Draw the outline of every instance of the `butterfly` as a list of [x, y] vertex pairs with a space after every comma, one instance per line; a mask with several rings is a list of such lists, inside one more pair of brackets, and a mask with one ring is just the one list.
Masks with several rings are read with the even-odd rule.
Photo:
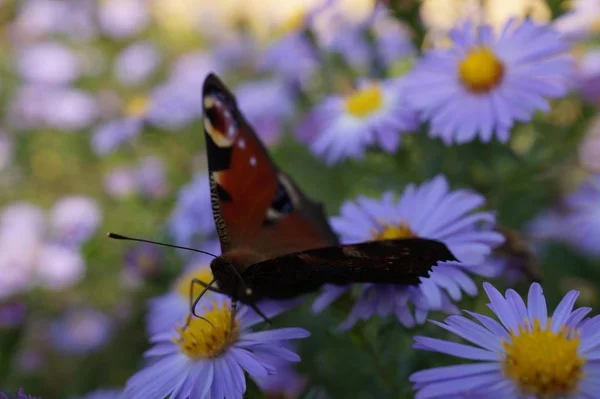
[[208, 284], [196, 281], [205, 287], [203, 292], [197, 296], [192, 306], [192, 311], [206, 290], [214, 290], [232, 297], [232, 308], [239, 301], [252, 307], [259, 315], [268, 320], [256, 306], [257, 301], [264, 299], [283, 299], [296, 297], [316, 290], [325, 284], [376, 283], [416, 285], [420, 277], [427, 277], [431, 267], [439, 261], [457, 260], [442, 242], [420, 238], [381, 240], [342, 246], [329, 225], [322, 205], [305, 196], [291, 178], [276, 167], [258, 136], [239, 110], [234, 96], [215, 74], [208, 74], [203, 87], [203, 120], [206, 142], [212, 208], [222, 253], [210, 263], [214, 279]]

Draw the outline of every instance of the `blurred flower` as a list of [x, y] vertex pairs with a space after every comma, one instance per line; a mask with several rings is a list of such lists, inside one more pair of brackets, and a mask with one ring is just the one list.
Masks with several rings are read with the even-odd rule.
[[81, 397], [77, 397], [76, 399], [122, 399], [123, 397], [121, 391], [116, 389], [100, 389], [89, 393]]
[[567, 196], [554, 208], [545, 211], [529, 223], [528, 229], [530, 234], [538, 240], [545, 239], [560, 241], [570, 245], [596, 257], [600, 256], [600, 247], [597, 242], [600, 235], [600, 173], [591, 176], [586, 180], [573, 192]]
[[20, 326], [24, 322], [26, 315], [26, 308], [24, 304], [19, 301], [14, 300], [3, 303], [0, 303], [0, 329], [14, 328]]
[[591, 126], [588, 129], [584, 138], [579, 147], [579, 159], [582, 166], [591, 173], [600, 173], [600, 117], [596, 117], [592, 122]]
[[132, 140], [140, 135], [143, 124], [143, 121], [138, 118], [127, 118], [110, 121], [100, 126], [94, 131], [91, 144], [95, 153], [99, 155], [105, 155], [111, 153], [124, 144]]
[[4, 169], [8, 168], [12, 161], [14, 147], [12, 138], [4, 132], [0, 130], [0, 171], [4, 170]]
[[168, 194], [170, 188], [167, 180], [165, 166], [163, 160], [160, 158], [152, 156], [148, 156], [141, 160], [137, 168], [136, 176], [141, 194], [148, 198], [162, 198]]
[[92, 309], [81, 308], [69, 311], [60, 318], [54, 321], [49, 329], [50, 337], [55, 348], [63, 352], [70, 354], [82, 354], [91, 352], [98, 349], [107, 343], [112, 333], [112, 324], [110, 318], [105, 314]]
[[592, 50], [583, 54], [579, 61], [576, 69], [575, 86], [578, 91], [585, 100], [591, 102], [596, 102], [600, 101], [600, 50]]
[[0, 298], [11, 296], [29, 288], [32, 284], [32, 277], [36, 267], [37, 257], [37, 252], [44, 238], [45, 231], [45, 217], [41, 209], [29, 203], [21, 202], [7, 206], [0, 217]]
[[150, 42], [141, 41], [133, 44], [123, 50], [117, 57], [114, 64], [114, 69], [117, 79], [123, 84], [129, 86], [138, 85], [142, 83], [153, 74], [160, 62], [160, 54], [157, 48]]
[[416, 398], [421, 399], [440, 397], [487, 397], [568, 398], [595, 397], [597, 393], [597, 383], [600, 373], [595, 357], [600, 345], [598, 331], [600, 316], [584, 319], [591, 309], [583, 307], [572, 310], [579, 293], [574, 290], [568, 292], [556, 308], [552, 317], [548, 317], [546, 302], [541, 286], [537, 283], [531, 284], [526, 304], [516, 291], [509, 289], [504, 296], [489, 283], [484, 283], [484, 289], [490, 301], [488, 305], [500, 322], [478, 313], [468, 312], [477, 322], [462, 316], [449, 316], [444, 322], [430, 321], [434, 324], [470, 342], [475, 346], [416, 335], [414, 348], [447, 354], [464, 359], [481, 361], [477, 363], [433, 368], [416, 372], [409, 379], [415, 384]]
[[281, 136], [285, 122], [290, 120], [294, 113], [294, 105], [293, 96], [288, 87], [282, 81], [276, 80], [250, 81], [249, 82], [237, 87], [235, 91], [237, 102], [240, 109], [243, 114], [254, 128], [261, 139], [268, 146], [275, 144]]
[[126, 39], [144, 30], [149, 22], [149, 15], [145, 1], [141, 0], [109, 0], [107, 1], [101, 1], [98, 13], [99, 22], [103, 32], [107, 35], [114, 39]]
[[377, 145], [390, 154], [394, 152], [400, 144], [401, 135], [418, 128], [417, 116], [411, 109], [407, 107], [404, 89], [404, 80], [362, 82], [358, 89], [345, 96], [334, 96], [326, 99], [311, 111], [298, 131], [300, 138], [309, 143], [312, 152], [324, 158], [329, 165], [346, 158], [361, 159], [367, 146]]
[[73, 285], [81, 280], [85, 272], [85, 261], [77, 249], [54, 244], [47, 244], [39, 249], [38, 262], [35, 273], [36, 282], [43, 287], [54, 290], [62, 290]]
[[202, 114], [202, 89], [205, 77], [211, 72], [219, 72], [222, 68], [218, 65], [213, 57], [203, 52], [195, 52], [181, 56], [174, 64], [171, 70], [169, 79], [163, 84], [158, 86], [152, 91], [147, 118], [149, 122], [166, 129], [178, 129], [190, 123]]
[[600, 16], [600, 3], [596, 0], [574, 0], [567, 3], [571, 6], [571, 10], [557, 18], [554, 22], [555, 28], [567, 38], [573, 40], [581, 40], [598, 33], [600, 27], [598, 23]]
[[[346, 202], [341, 209], [341, 216], [332, 218], [331, 225], [345, 243], [363, 242], [375, 239], [391, 239], [417, 237], [439, 240], [447, 245], [460, 262], [440, 262], [432, 267], [429, 277], [420, 279], [420, 285], [414, 286], [364, 284], [353, 308], [342, 328], [350, 328], [359, 320], [365, 320], [375, 315], [383, 316], [394, 313], [403, 325], [410, 327], [424, 322], [430, 310], [442, 310], [446, 312], [454, 312], [456, 308], [453, 304], [461, 299], [463, 291], [470, 296], [477, 295], [477, 287], [469, 274], [488, 276], [496, 272], [495, 268], [489, 266], [484, 263], [494, 247], [505, 241], [502, 235], [494, 231], [495, 218], [492, 212], [475, 210], [485, 204], [484, 197], [474, 192], [466, 190], [449, 191], [448, 182], [444, 177], [440, 176], [419, 186], [412, 184], [408, 185], [400, 199], [396, 202], [393, 194], [387, 191], [379, 201], [360, 196], [356, 202]], [[329, 286], [313, 305], [314, 311], [320, 311], [344, 292], [344, 287]], [[414, 305], [414, 318], [409, 306]]]
[[41, 369], [46, 363], [46, 358], [42, 352], [36, 349], [26, 348], [26, 349], [19, 351], [16, 357], [15, 362], [15, 366], [20, 372], [25, 373], [32, 373], [37, 371]]
[[0, 392], [0, 399], [34, 399], [39, 398], [32, 395], [29, 395], [25, 394], [24, 388], [20, 388], [17, 394], [11, 396], [7, 396], [7, 394], [3, 393]]
[[430, 136], [441, 137], [446, 144], [470, 142], [478, 136], [487, 143], [495, 133], [501, 142], [507, 142], [514, 121], [529, 122], [536, 110], [549, 111], [550, 106], [544, 97], [560, 97], [566, 94], [571, 62], [569, 57], [560, 55], [568, 50], [567, 44], [548, 26], [537, 26], [528, 20], [518, 24], [511, 20], [506, 23], [499, 37], [495, 37], [490, 26], [484, 25], [474, 30], [472, 24], [467, 23], [453, 30], [450, 35], [454, 44], [453, 48], [431, 50], [424, 56], [407, 81], [407, 97], [415, 108], [421, 112], [422, 119], [430, 122]]
[[124, 198], [133, 195], [137, 189], [137, 183], [135, 170], [127, 167], [119, 167], [113, 169], [104, 176], [103, 183], [105, 191], [111, 196], [115, 198]]
[[[360, 23], [350, 23], [346, 21], [337, 21], [337, 27], [332, 36], [326, 43], [328, 50], [342, 54], [346, 60], [353, 68], [364, 70], [376, 62], [380, 62], [386, 67], [390, 67], [396, 62], [415, 53], [415, 49], [412, 43], [409, 29], [403, 25], [395, 18], [391, 17], [386, 7], [376, 6], [366, 20]], [[367, 37], [370, 32], [373, 36], [374, 44], [370, 44]]]
[[193, 246], [202, 241], [205, 237], [213, 236], [216, 232], [210, 197], [210, 188], [207, 172], [201, 172], [195, 176], [192, 182], [182, 187], [179, 192], [176, 204], [169, 217], [167, 228], [169, 232], [173, 237], [177, 245], [188, 246]]
[[[265, 395], [265, 398], [270, 399], [291, 399], [300, 397], [307, 385], [308, 381], [307, 377], [298, 373], [289, 363], [279, 361], [280, 364], [277, 367], [277, 373], [263, 377], [255, 377], [254, 380]], [[278, 359], [274, 359], [275, 364]]]
[[88, 197], [80, 196], [66, 196], [56, 202], [50, 213], [50, 221], [56, 237], [62, 243], [72, 245], [79, 245], [88, 240], [97, 231], [102, 219], [102, 212], [96, 201]]
[[[20, 51], [17, 62], [19, 72], [21, 76], [27, 83], [57, 85], [62, 85], [67, 84], [77, 79], [80, 74], [79, 62], [75, 54], [66, 45], [56, 42], [42, 42], [28, 45]], [[43, 68], [39, 67], [43, 64]]]
[[148, 243], [138, 243], [127, 250], [125, 254], [123, 263], [125, 272], [137, 276], [142, 280], [155, 276], [161, 267], [163, 254], [161, 249], [156, 245]]
[[95, 99], [88, 93], [84, 91], [67, 87], [50, 87], [43, 85], [27, 85], [17, 89], [11, 104], [10, 113], [11, 123], [14, 127], [29, 129], [43, 127], [49, 127], [66, 131], [82, 130], [94, 122], [98, 114], [98, 105]]
[[[214, 301], [210, 308], [205, 306], [202, 316], [210, 321], [210, 324], [200, 318], [191, 318], [188, 325], [183, 328], [178, 328], [171, 332], [156, 335], [150, 340], [155, 344], [145, 355], [152, 363], [129, 379], [125, 388], [124, 395], [131, 399], [169, 396], [174, 399], [191, 397], [198, 398], [213, 397], [242, 398], [246, 389], [244, 370], [254, 377], [263, 377], [278, 372], [271, 359], [276, 358], [290, 362], [296, 362], [300, 360], [299, 356], [284, 345], [289, 341], [310, 336], [306, 330], [298, 328], [287, 328], [256, 332], [251, 332], [250, 328], [263, 320], [244, 305], [238, 312], [231, 327], [230, 301], [224, 299], [221, 301]], [[273, 303], [271, 307], [264, 306], [260, 309], [269, 317], [273, 316], [283, 311], [281, 305]]]
[[95, 0], [26, 0], [18, 2], [18, 10], [12, 28], [13, 35], [16, 39], [33, 40], [55, 33], [65, 33], [70, 40], [83, 41], [91, 39], [96, 33], [95, 15], [96, 5]]

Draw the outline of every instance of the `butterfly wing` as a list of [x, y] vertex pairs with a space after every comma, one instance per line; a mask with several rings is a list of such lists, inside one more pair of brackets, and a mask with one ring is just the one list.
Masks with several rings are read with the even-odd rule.
[[420, 277], [427, 277], [432, 267], [439, 261], [452, 261], [456, 259], [445, 244], [438, 241], [418, 238], [383, 240], [347, 245], [341, 245], [315, 249], [288, 254], [254, 264], [244, 271], [243, 276], [249, 287], [260, 296], [274, 299], [293, 297], [316, 290], [324, 284], [331, 283], [339, 284], [360, 283], [400, 284], [414, 285], [418, 283]]
[[320, 205], [304, 196], [290, 178], [277, 169], [259, 138], [238, 109], [234, 96], [214, 74], [210, 74], [205, 81], [203, 91], [204, 127], [207, 145], [208, 166], [210, 178], [212, 207], [223, 253], [242, 247], [262, 254], [265, 258], [301, 250], [335, 244], [338, 240], [331, 230]]

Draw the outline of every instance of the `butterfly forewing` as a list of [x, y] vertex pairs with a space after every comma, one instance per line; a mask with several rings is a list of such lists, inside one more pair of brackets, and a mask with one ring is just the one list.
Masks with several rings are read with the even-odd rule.
[[417, 284], [420, 277], [427, 277], [433, 265], [440, 261], [452, 261], [457, 260], [443, 243], [429, 239], [413, 238], [411, 239], [383, 240], [347, 245], [339, 245], [287, 254], [255, 264], [246, 269], [243, 274], [244, 279], [252, 289], [264, 297], [275, 298], [283, 298], [292, 297], [316, 290], [321, 286], [328, 283], [344, 284], [365, 282], [387, 284]]
[[223, 253], [240, 248], [253, 250], [267, 257], [275, 256], [301, 250], [335, 244], [336, 239], [327, 222], [320, 205], [306, 198], [289, 178], [277, 169], [254, 131], [239, 111], [234, 97], [215, 75], [210, 74], [205, 81], [203, 95], [204, 121], [213, 211]]

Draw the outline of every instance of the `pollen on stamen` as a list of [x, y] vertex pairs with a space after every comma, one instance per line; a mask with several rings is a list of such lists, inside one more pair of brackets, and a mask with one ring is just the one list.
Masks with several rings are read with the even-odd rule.
[[465, 87], [470, 91], [474, 93], [484, 93], [488, 92], [500, 84], [504, 75], [504, 65], [490, 49], [484, 47], [470, 50], [459, 64], [458, 69], [459, 78]]
[[[579, 383], [584, 375], [583, 370], [585, 359], [580, 356], [578, 352], [580, 341], [579, 335], [575, 331], [570, 331], [565, 327], [556, 333], [549, 329], [543, 329], [539, 320], [536, 319], [532, 328], [526, 327], [520, 327], [518, 332], [511, 331], [510, 341], [504, 341], [503, 346], [506, 352], [506, 356], [503, 362], [503, 374], [511, 378], [523, 394], [539, 397], [558, 397], [571, 395], [577, 392]], [[548, 327], [552, 323], [548, 322]]]
[[410, 229], [407, 223], [402, 222], [398, 225], [385, 224], [382, 230], [377, 231], [373, 231], [372, 235], [374, 240], [402, 239], [407, 238], [413, 238], [418, 236]]
[[363, 118], [381, 109], [384, 102], [383, 94], [379, 85], [371, 84], [351, 94], [345, 98], [345, 106], [348, 113], [359, 118]]
[[192, 317], [186, 326], [176, 328], [178, 336], [172, 340], [179, 346], [179, 351], [192, 359], [197, 360], [216, 357], [226, 351], [229, 347], [238, 338], [238, 322], [234, 321], [232, 330], [231, 328], [231, 312], [227, 302], [223, 301], [220, 305], [217, 301], [213, 301], [211, 310], [205, 307], [202, 316], [204, 319]]

